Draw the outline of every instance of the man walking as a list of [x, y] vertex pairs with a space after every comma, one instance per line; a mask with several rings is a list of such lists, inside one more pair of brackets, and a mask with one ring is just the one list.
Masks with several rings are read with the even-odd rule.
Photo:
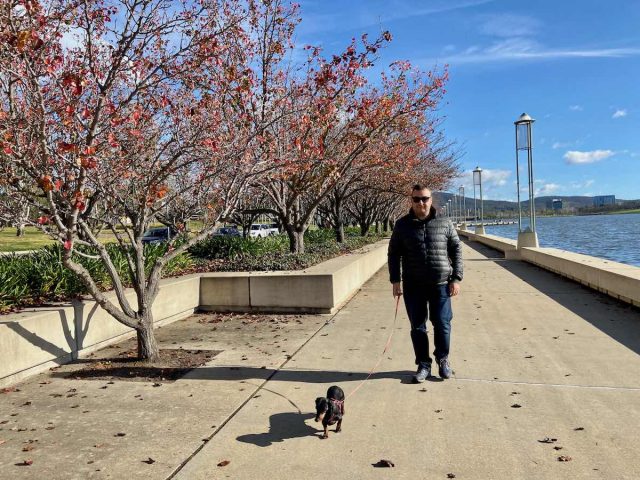
[[453, 225], [448, 217], [438, 216], [436, 210], [432, 205], [431, 191], [425, 186], [418, 184], [413, 186], [411, 193], [411, 211], [395, 223], [388, 249], [388, 263], [394, 298], [403, 294], [408, 317], [411, 323], [411, 337], [418, 367], [414, 380], [418, 383], [424, 382], [431, 374], [431, 362], [426, 322], [429, 318], [433, 324], [435, 349], [434, 356], [439, 368], [439, 376], [445, 380], [451, 377], [452, 372], [449, 359], [450, 336], [452, 313], [450, 297], [458, 294], [460, 289], [459, 283], [463, 276], [461, 245]]

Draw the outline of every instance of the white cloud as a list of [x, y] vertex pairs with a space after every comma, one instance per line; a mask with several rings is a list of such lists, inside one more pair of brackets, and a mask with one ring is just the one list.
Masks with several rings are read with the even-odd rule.
[[627, 110], [625, 109], [617, 109], [613, 115], [612, 114], [612, 118], [619, 118], [627, 116]]
[[580, 105], [571, 105], [570, 107], [569, 105], [569, 110], [574, 111], [583, 111], [583, 107]]
[[499, 62], [549, 60], [571, 58], [619, 58], [640, 55], [640, 48], [605, 48], [593, 49], [549, 48], [531, 39], [518, 37], [512, 37], [494, 43], [488, 46], [475, 45], [466, 49], [460, 54], [420, 60], [419, 64], [430, 65], [436, 63], [459, 64], [473, 64]]
[[571, 188], [576, 189], [582, 189], [587, 188], [591, 186], [595, 183], [595, 180], [591, 179], [583, 182], [572, 182], [571, 184]]
[[535, 190], [535, 195], [547, 195], [552, 193], [556, 191], [561, 188], [561, 186], [557, 184], [552, 183], [548, 183], [542, 186], [542, 187]]
[[610, 150], [595, 150], [593, 151], [588, 151], [584, 152], [580, 151], [567, 151], [563, 156], [568, 164], [585, 164], [594, 163], [603, 160], [612, 156], [616, 153]]
[[498, 14], [487, 17], [480, 29], [481, 33], [493, 36], [502, 37], [519, 37], [533, 35], [539, 30], [540, 22], [536, 19], [528, 16], [512, 14]]
[[552, 149], [556, 149], [565, 148], [570, 146], [574, 143], [572, 142], [554, 142], [552, 145]]
[[[510, 170], [488, 169], [482, 169], [482, 182], [483, 190], [488, 189], [501, 187], [507, 184], [512, 173]], [[454, 183], [454, 185], [463, 184], [467, 192], [473, 191], [473, 170], [469, 170], [462, 173], [462, 174]]]
[[[310, 7], [319, 8], [322, 2], [313, 3], [305, 2], [302, 21], [299, 30], [301, 34], [306, 35], [321, 32], [340, 30], [362, 30], [371, 27], [380, 28], [381, 25], [387, 25], [391, 22], [411, 18], [434, 15], [451, 11], [476, 7], [492, 2], [496, 0], [464, 0], [460, 1], [448, 0], [444, 2], [407, 2], [403, 0], [393, 0], [380, 3], [386, 8], [376, 9], [371, 2], [345, 2], [345, 8], [336, 13], [328, 14], [314, 13]], [[349, 6], [355, 6], [355, 8], [349, 10]]]

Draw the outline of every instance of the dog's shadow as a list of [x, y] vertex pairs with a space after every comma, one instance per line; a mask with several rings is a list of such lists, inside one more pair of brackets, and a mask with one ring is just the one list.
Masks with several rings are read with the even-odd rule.
[[309, 419], [314, 418], [314, 414], [308, 413], [285, 412], [271, 415], [269, 419], [269, 431], [265, 433], [244, 435], [237, 437], [238, 441], [249, 443], [262, 447], [271, 446], [273, 443], [282, 442], [287, 439], [310, 436], [318, 434], [319, 430], [306, 424], [305, 421]]

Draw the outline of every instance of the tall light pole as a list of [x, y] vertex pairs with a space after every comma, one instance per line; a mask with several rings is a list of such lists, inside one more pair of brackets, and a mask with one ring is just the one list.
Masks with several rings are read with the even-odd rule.
[[473, 173], [473, 185], [474, 205], [474, 226], [477, 226], [478, 221], [477, 208], [476, 192], [475, 173]]
[[[516, 162], [517, 184], [517, 192], [519, 219], [518, 247], [537, 247], [539, 246], [536, 228], [533, 169], [532, 148], [532, 124], [536, 121], [524, 112], [515, 122], [516, 146]], [[520, 199], [519, 160], [519, 152], [525, 150], [527, 153], [529, 199], [529, 224], [526, 229], [522, 229], [522, 215]]]
[[462, 207], [461, 228], [466, 231], [466, 201], [465, 197], [464, 186], [460, 186], [459, 189], [459, 193], [461, 197]]
[[[480, 205], [480, 224], [476, 223], [475, 234], [485, 234], [484, 224], [483, 217], [483, 205], [482, 182], [482, 170], [478, 165], [473, 171], [474, 191], [475, 191], [475, 185], [479, 185]], [[474, 193], [474, 199], [476, 194]]]

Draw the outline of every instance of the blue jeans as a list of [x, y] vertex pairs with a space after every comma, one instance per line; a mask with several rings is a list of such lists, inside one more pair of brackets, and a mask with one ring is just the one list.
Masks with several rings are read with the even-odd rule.
[[421, 367], [430, 367], [432, 360], [429, 353], [429, 342], [427, 332], [427, 318], [433, 323], [435, 351], [434, 356], [436, 361], [449, 356], [452, 313], [451, 302], [448, 291], [448, 285], [429, 285], [418, 282], [404, 281], [403, 286], [403, 293], [406, 309], [411, 325], [411, 338], [415, 354], [415, 363]]

